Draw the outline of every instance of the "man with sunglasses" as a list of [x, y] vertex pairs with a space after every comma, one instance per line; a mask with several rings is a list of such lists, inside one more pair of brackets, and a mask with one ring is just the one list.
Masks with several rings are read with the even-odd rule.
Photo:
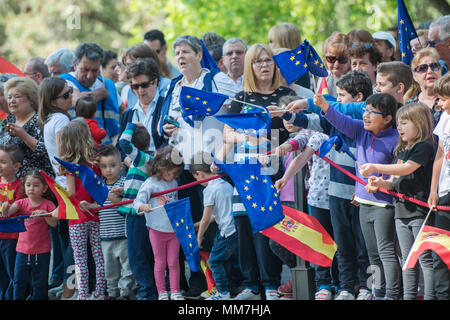
[[433, 47], [437, 50], [439, 54], [441, 59], [445, 64], [443, 67], [442, 74], [446, 73], [450, 64], [450, 15], [446, 15], [439, 18], [432, 22], [430, 25], [428, 33], [428, 46]]
[[[88, 95], [92, 95], [97, 103], [97, 110], [94, 119], [98, 121], [100, 127], [106, 129], [108, 135], [103, 139], [103, 143], [111, 143], [116, 139], [119, 132], [119, 105], [117, 93], [115, 86], [112, 80], [100, 77], [102, 63], [104, 52], [102, 48], [96, 44], [91, 42], [86, 42], [79, 45], [75, 50], [74, 71], [58, 75], [65, 79], [69, 87], [73, 88], [72, 105], [75, 106], [77, 101], [81, 96]], [[73, 118], [75, 115], [75, 111], [73, 107], [68, 111]]]
[[157, 54], [160, 61], [160, 63], [168, 65], [172, 79], [180, 75], [180, 71], [171, 63], [167, 57], [167, 52], [168, 48], [163, 34], [160, 30], [154, 29], [149, 31], [144, 34], [144, 43], [156, 51]]

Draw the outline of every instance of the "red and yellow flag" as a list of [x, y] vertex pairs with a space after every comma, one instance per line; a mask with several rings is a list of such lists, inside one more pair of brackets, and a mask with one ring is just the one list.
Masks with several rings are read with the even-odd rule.
[[424, 226], [422, 230], [418, 235], [415, 241], [413, 246], [410, 251], [403, 267], [403, 271], [409, 268], [413, 268], [416, 264], [420, 254], [426, 250], [432, 250], [439, 255], [443, 262], [447, 264], [447, 265], [450, 270], [450, 231], [445, 230], [430, 226]]
[[262, 234], [272, 239], [293, 253], [305, 260], [309, 261], [314, 264], [326, 267], [331, 266], [335, 252], [337, 251], [337, 245], [316, 218], [294, 209], [283, 205], [283, 213], [285, 217], [282, 221], [262, 231]]
[[329, 94], [328, 86], [327, 85], [326, 79], [327, 78], [323, 77], [321, 78], [321, 82], [317, 92], [319, 94]]
[[58, 219], [62, 219], [75, 220], [79, 219], [79, 215], [83, 213], [79, 207], [79, 201], [75, 198], [73, 196], [69, 196], [68, 192], [43, 171], [40, 171], [52, 191], [57, 199], [58, 203]]

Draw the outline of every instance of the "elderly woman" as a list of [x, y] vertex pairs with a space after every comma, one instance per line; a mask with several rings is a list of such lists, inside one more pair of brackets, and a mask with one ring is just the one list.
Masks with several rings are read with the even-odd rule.
[[431, 111], [434, 124], [436, 125], [442, 113], [442, 110], [439, 104], [439, 99], [437, 95], [434, 91], [434, 82], [442, 76], [442, 67], [439, 61], [440, 57], [436, 49], [432, 48], [425, 48], [418, 51], [411, 62], [411, 67], [414, 79], [417, 85], [412, 87], [407, 93], [407, 98], [406, 96], [407, 103], [416, 102], [421, 102], [427, 105]]
[[[349, 56], [349, 52], [351, 45], [350, 38], [346, 35], [342, 33], [338, 32], [333, 32], [331, 36], [324, 41], [322, 53], [325, 57], [325, 61], [329, 74], [326, 79], [327, 84], [330, 95], [337, 96], [336, 87], [336, 83], [340, 78], [351, 70], [350, 60]], [[317, 87], [320, 85], [319, 81]]]
[[44, 143], [42, 133], [37, 123], [38, 119], [37, 108], [38, 110], [38, 87], [34, 81], [30, 79], [22, 77], [17, 77], [9, 80], [5, 83], [5, 90], [7, 98], [8, 109], [10, 113], [2, 123], [0, 133], [0, 144], [15, 144], [19, 146], [24, 155], [24, 159], [17, 173], [19, 178], [24, 177], [27, 172], [32, 169], [38, 169], [42, 170], [48, 174], [54, 176], [53, 170]]
[[0, 76], [0, 119], [3, 120], [6, 118], [9, 113], [9, 112], [7, 104], [5, 91], [4, 86], [7, 81], [12, 78], [17, 77], [17, 75], [13, 74], [3, 74], [1, 75]]
[[[266, 300], [277, 300], [279, 297], [276, 290], [280, 283], [280, 278], [282, 263], [270, 248], [269, 239], [260, 233], [253, 234], [248, 217], [241, 203], [233, 201], [233, 214], [239, 243], [238, 248], [239, 265], [244, 279], [243, 284], [246, 288], [234, 299], [241, 300], [248, 300], [261, 299], [262, 295], [259, 291], [260, 284], [265, 290]], [[280, 76], [279, 71], [274, 62], [272, 49], [264, 44], [254, 44], [248, 50], [245, 57], [243, 83], [243, 90], [236, 95], [236, 99], [243, 102], [232, 101], [230, 113], [246, 112], [245, 103], [270, 107], [278, 104], [280, 98], [287, 95], [296, 95], [290, 88], [280, 86]], [[274, 147], [288, 140], [289, 133], [284, 127], [282, 119], [278, 117], [273, 117], [271, 123], [271, 134], [267, 137], [270, 142], [258, 142], [259, 145], [265, 145], [269, 148]], [[228, 142], [227, 146], [233, 145], [234, 136], [241, 142], [237, 147], [238, 153], [244, 153], [248, 146], [242, 135], [235, 134], [227, 125], [223, 132]], [[277, 178], [275, 174], [271, 176], [273, 181]], [[277, 172], [282, 174], [282, 169]]]

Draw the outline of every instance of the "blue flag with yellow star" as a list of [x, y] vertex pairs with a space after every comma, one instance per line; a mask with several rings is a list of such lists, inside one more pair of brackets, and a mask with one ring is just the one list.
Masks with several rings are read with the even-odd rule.
[[270, 131], [271, 123], [270, 114], [267, 108], [263, 106], [251, 106], [247, 105], [242, 109], [241, 113], [231, 114], [224, 114], [213, 116], [218, 120], [226, 124], [241, 133], [259, 137], [259, 136], [268, 134]]
[[305, 40], [298, 47], [292, 50], [286, 51], [272, 57], [280, 70], [288, 85], [300, 78], [305, 72], [310, 71], [311, 73], [320, 77], [326, 77], [328, 74], [324, 64], [313, 47], [309, 43], [309, 42]]
[[202, 56], [201, 65], [202, 67], [207, 69], [211, 71], [211, 72], [215, 74], [221, 71], [220, 70], [220, 69], [204, 43], [203, 40], [200, 40], [201, 44], [202, 44], [203, 52]]
[[308, 64], [308, 69], [310, 73], [319, 77], [327, 77], [328, 73], [323, 62], [315, 50], [313, 46], [308, 43], [308, 41], [304, 40], [304, 44], [308, 49], [308, 53], [306, 61], [307, 66]]
[[102, 206], [107, 198], [109, 192], [108, 188], [101, 178], [87, 165], [83, 164], [77, 164], [64, 161], [56, 157], [53, 157], [70, 172], [80, 179], [84, 188], [97, 203]]
[[[194, 120], [198, 120], [200, 121], [206, 116], [211, 116], [215, 114], [219, 111], [223, 104], [225, 100], [229, 98], [228, 96], [219, 93], [215, 93], [207, 91], [196, 89], [191, 87], [183, 86], [181, 89], [179, 101], [181, 108], [183, 118], [190, 126], [194, 127]], [[188, 117], [192, 115], [192, 119]]]
[[398, 29], [399, 37], [398, 35], [399, 47], [401, 54], [402, 62], [409, 65], [413, 59], [413, 55], [410, 43], [411, 40], [417, 38], [418, 36], [415, 29], [405, 4], [404, 0], [397, 0], [398, 14]]
[[23, 232], [27, 231], [24, 222], [25, 219], [30, 217], [30, 215], [22, 215], [20, 216], [16, 216], [16, 217], [0, 219], [0, 232], [7, 233], [12, 233]]
[[177, 237], [184, 253], [189, 266], [192, 271], [196, 271], [200, 270], [200, 251], [198, 246], [196, 234], [192, 218], [189, 198], [183, 198], [183, 199], [165, 204], [164, 209], [166, 212]]
[[231, 164], [223, 163], [215, 159], [215, 164], [229, 176], [232, 180], [243, 204], [247, 211], [247, 213], [253, 232], [256, 233], [272, 226], [281, 221], [284, 217], [283, 210], [279, 196], [276, 189], [273, 184], [268, 170], [264, 168], [258, 161], [249, 163], [233, 163]]

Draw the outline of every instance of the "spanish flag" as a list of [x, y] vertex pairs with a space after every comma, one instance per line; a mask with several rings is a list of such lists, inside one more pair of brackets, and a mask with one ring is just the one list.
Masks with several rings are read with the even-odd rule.
[[447, 264], [447, 265], [450, 270], [450, 231], [449, 231], [434, 227], [425, 225], [422, 230], [418, 235], [410, 251], [403, 267], [403, 270], [409, 269], [414, 267], [421, 253], [428, 249], [432, 250], [439, 255], [443, 262]]
[[69, 196], [68, 192], [43, 171], [40, 171], [41, 174], [45, 179], [48, 185], [54, 194], [57, 199], [58, 205], [58, 219], [62, 219], [75, 220], [79, 219], [79, 215], [83, 213], [79, 207], [79, 202], [74, 196]]
[[319, 94], [329, 94], [328, 86], [327, 85], [326, 79], [327, 78], [323, 77], [321, 78], [321, 82], [317, 92]]
[[283, 205], [283, 213], [285, 216], [283, 220], [273, 226], [262, 231], [262, 234], [272, 239], [293, 253], [305, 260], [309, 261], [314, 264], [325, 267], [330, 267], [332, 263], [334, 255], [337, 250], [337, 245], [316, 218], [294, 209]]

